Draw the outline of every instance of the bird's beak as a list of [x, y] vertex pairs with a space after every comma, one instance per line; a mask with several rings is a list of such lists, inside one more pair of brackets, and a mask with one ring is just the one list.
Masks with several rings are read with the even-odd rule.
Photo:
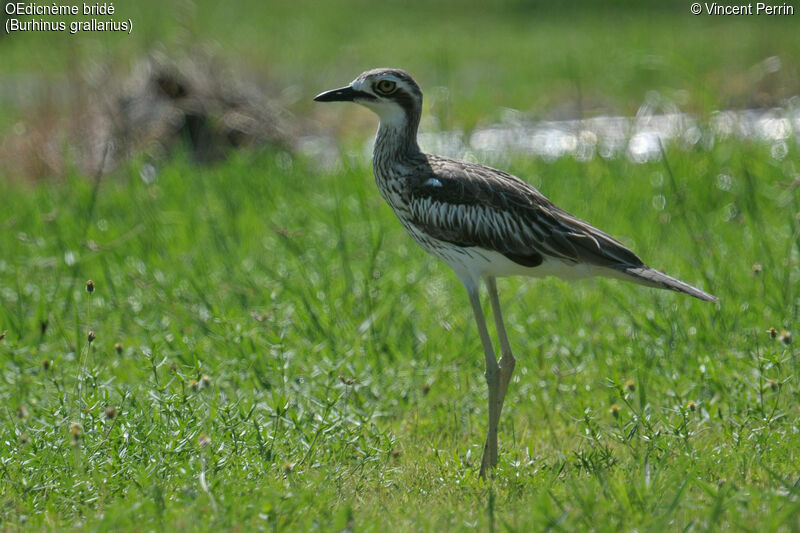
[[370, 95], [354, 89], [350, 86], [346, 86], [338, 89], [329, 90], [319, 94], [314, 99], [315, 101], [324, 102], [332, 102], [336, 101], [351, 102], [358, 97], [369, 97]]

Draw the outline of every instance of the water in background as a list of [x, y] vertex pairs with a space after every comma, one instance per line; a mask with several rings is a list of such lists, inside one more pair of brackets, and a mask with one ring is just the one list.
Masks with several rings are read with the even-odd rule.
[[422, 133], [418, 139], [424, 151], [460, 158], [469, 157], [484, 161], [503, 161], [510, 155], [528, 154], [550, 160], [568, 156], [581, 160], [588, 160], [598, 156], [605, 158], [628, 157], [632, 162], [642, 163], [658, 159], [661, 155], [661, 144], [689, 149], [699, 144], [706, 149], [712, 148], [716, 141], [728, 138], [750, 139], [770, 145], [772, 157], [779, 160], [787, 155], [790, 141], [800, 142], [800, 97], [793, 107], [781, 108], [715, 112], [706, 124], [701, 124], [696, 118], [684, 113], [653, 114], [644, 105], [634, 117], [603, 116], [580, 120], [554, 121], [527, 121], [518, 119], [516, 113], [508, 113], [502, 122], [475, 130], [468, 136], [461, 132]]
[[[508, 110], [499, 123], [476, 129], [469, 134], [460, 131], [424, 132], [419, 133], [419, 143], [423, 151], [496, 165], [506, 163], [511, 156], [530, 155], [550, 160], [568, 156], [585, 161], [596, 157], [609, 158], [625, 157], [638, 164], [660, 159], [662, 145], [688, 149], [698, 146], [709, 150], [717, 141], [729, 138], [748, 139], [769, 145], [772, 157], [777, 160], [785, 159], [791, 142], [800, 144], [800, 97], [794, 97], [783, 107], [737, 111], [721, 111], [713, 113], [707, 121], [702, 122], [691, 115], [677, 111], [656, 113], [656, 106], [644, 104], [634, 117], [602, 116], [578, 120], [548, 121], [533, 121], [526, 119], [518, 111]], [[315, 137], [301, 141], [301, 151], [318, 159], [323, 166], [336, 166], [340, 156], [334, 140]], [[367, 158], [371, 154], [372, 144], [371, 140], [364, 149]]]

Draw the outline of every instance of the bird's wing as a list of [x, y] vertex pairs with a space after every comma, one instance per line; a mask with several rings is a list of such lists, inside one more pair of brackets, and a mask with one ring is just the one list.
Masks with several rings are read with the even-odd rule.
[[485, 166], [434, 156], [427, 156], [426, 162], [415, 169], [406, 189], [407, 199], [413, 223], [426, 233], [440, 240], [467, 247], [475, 246], [495, 251], [524, 266], [537, 266], [548, 256], [568, 262], [581, 262], [618, 269], [622, 267], [645, 266], [640, 258], [612, 237], [557, 207], [532, 186], [510, 174]]

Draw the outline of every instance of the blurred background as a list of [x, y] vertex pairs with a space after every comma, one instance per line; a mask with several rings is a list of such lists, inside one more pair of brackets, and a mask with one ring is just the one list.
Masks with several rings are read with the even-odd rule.
[[[115, 15], [96, 20], [131, 21], [132, 32], [16, 32], [0, 36], [0, 173], [4, 179], [38, 179], [62, 176], [71, 170], [90, 175], [111, 170], [137, 153], [158, 161], [185, 140], [198, 162], [216, 161], [240, 146], [265, 145], [318, 153], [331, 136], [370, 139], [375, 121], [366, 111], [314, 105], [311, 98], [324, 89], [341, 86], [369, 67], [390, 66], [407, 69], [422, 84], [427, 101], [423, 132], [448, 134], [429, 138], [427, 144], [456, 156], [470, 149], [501, 152], [513, 141], [518, 149], [552, 157], [568, 154], [591, 157], [596, 149], [608, 156], [631, 150], [646, 159], [653, 154], [653, 135], [636, 137], [642, 123], [584, 122], [579, 132], [569, 121], [608, 117], [672, 116], [664, 123], [649, 122], [643, 130], [665, 139], [678, 138], [692, 146], [701, 140], [697, 130], [712, 120], [717, 135], [743, 134], [783, 143], [796, 128], [800, 83], [800, 41], [796, 16], [692, 16], [689, 1], [552, 2], [509, 0], [505, 1], [379, 2], [244, 1], [232, 3], [181, 0], [167, 4], [146, 0], [115, 4]], [[93, 17], [4, 16], [21, 20], [86, 20]], [[471, 133], [497, 124], [515, 127], [477, 135]], [[755, 115], [723, 115], [719, 112], [762, 109]]]

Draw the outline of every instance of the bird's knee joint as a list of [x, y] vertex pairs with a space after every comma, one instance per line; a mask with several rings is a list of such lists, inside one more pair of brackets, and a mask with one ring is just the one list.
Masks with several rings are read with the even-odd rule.
[[513, 372], [516, 362], [515, 358], [510, 353], [503, 356], [499, 361], [499, 367], [505, 372]]

